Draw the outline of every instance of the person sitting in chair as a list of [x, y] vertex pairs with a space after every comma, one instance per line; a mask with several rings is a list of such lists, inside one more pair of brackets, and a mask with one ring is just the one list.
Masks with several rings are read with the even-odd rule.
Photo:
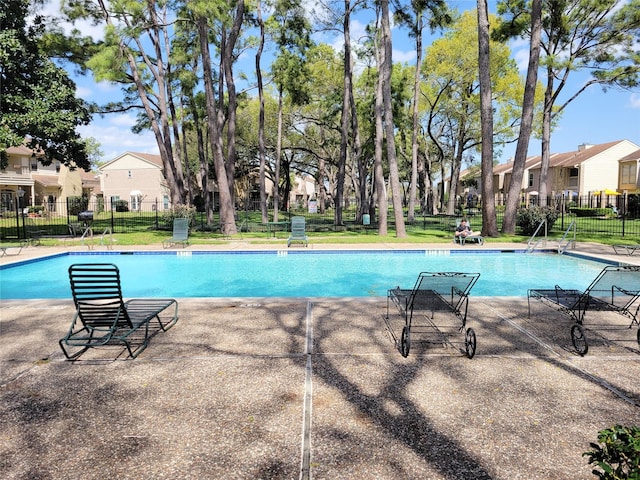
[[463, 238], [474, 236], [478, 236], [480, 233], [473, 232], [470, 226], [467, 222], [467, 220], [463, 218], [458, 226], [455, 231], [455, 238], [459, 243], [463, 243]]
[[467, 222], [467, 218], [462, 218], [464, 219], [460, 220], [460, 224], [456, 228], [456, 237], [467, 237], [472, 234], [471, 228]]

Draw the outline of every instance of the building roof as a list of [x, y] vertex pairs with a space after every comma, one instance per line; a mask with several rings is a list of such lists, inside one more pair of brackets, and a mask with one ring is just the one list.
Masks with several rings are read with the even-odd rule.
[[137, 156], [151, 163], [155, 163], [158, 167], [163, 168], [163, 163], [160, 155], [154, 154], [143, 153], [127, 152], [133, 155]]
[[[506, 163], [497, 165], [493, 169], [494, 176], [496, 174], [509, 173], [513, 170], [514, 162], [512, 161]], [[529, 169], [541, 162], [540, 156], [534, 156], [532, 157], [528, 157], [525, 161], [525, 169]]]
[[6, 149], [7, 154], [18, 155], [28, 156], [33, 155], [31, 154], [35, 152], [33, 150], [23, 145], [24, 146], [10, 147]]
[[61, 186], [58, 181], [59, 177], [56, 175], [41, 175], [33, 174], [32, 179], [44, 187], [59, 187]]
[[[575, 151], [551, 154], [549, 162], [549, 167], [564, 167], [569, 168], [576, 167], [588, 160], [625, 141], [625, 139], [596, 145], [585, 145], [581, 146]], [[534, 157], [529, 157], [526, 162], [525, 168], [530, 170], [540, 168], [541, 156], [539, 155]], [[513, 168], [513, 162], [497, 165], [494, 169], [494, 174], [511, 172]]]
[[101, 171], [105, 167], [110, 165], [116, 162], [126, 156], [132, 156], [149, 163], [152, 164], [161, 169], [164, 167], [160, 155], [144, 153], [127, 151], [119, 155], [113, 159], [107, 162], [100, 167]]
[[640, 161], [640, 149], [637, 150], [623, 157], [619, 160], [619, 162], [638, 161]]

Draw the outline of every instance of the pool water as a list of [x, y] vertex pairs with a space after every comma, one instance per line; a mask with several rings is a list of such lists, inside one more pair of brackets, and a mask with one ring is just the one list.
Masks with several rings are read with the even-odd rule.
[[585, 289], [603, 268], [602, 263], [566, 255], [510, 253], [470, 253], [436, 250], [432, 251], [395, 251], [251, 252], [139, 252], [124, 254], [109, 252], [102, 254], [68, 254], [3, 267], [0, 271], [0, 299], [71, 298], [67, 269], [73, 263], [113, 263], [120, 267], [124, 297], [352, 297], [385, 296], [388, 289], [397, 286], [411, 288], [420, 272], [456, 271], [482, 274], [470, 294], [474, 296], [526, 296], [528, 288], [548, 288], [558, 284], [565, 288]]

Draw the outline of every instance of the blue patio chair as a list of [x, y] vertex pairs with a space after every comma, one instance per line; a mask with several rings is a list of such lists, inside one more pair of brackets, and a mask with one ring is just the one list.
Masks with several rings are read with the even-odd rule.
[[189, 245], [188, 235], [189, 233], [189, 218], [175, 218], [173, 224], [173, 236], [168, 239], [163, 241], [163, 248], [168, 248], [180, 244], [184, 248]]
[[305, 247], [308, 246], [308, 238], [305, 232], [306, 224], [305, 217], [300, 216], [296, 216], [291, 218], [291, 232], [287, 244], [288, 248], [294, 242], [299, 242], [303, 243]]

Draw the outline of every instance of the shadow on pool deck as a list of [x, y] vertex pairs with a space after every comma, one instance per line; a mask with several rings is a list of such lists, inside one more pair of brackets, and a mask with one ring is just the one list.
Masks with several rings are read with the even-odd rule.
[[[620, 328], [591, 332], [589, 356], [581, 358], [571, 351], [568, 320], [544, 305], [535, 305], [528, 320], [526, 298], [471, 298], [468, 324], [479, 336], [476, 358], [466, 359], [453, 338], [444, 344], [415, 336], [409, 358], [402, 358], [392, 340], [404, 323], [397, 314], [385, 321], [386, 300], [269, 299], [180, 299], [181, 318], [173, 329], [157, 335], [137, 360], [125, 360], [122, 349], [111, 347], [89, 351], [76, 363], [64, 361], [57, 344], [73, 316], [70, 301], [8, 301], [2, 303], [0, 418], [0, 472], [3, 478], [128, 478], [295, 479], [308, 472], [314, 479], [435, 478], [545, 479], [591, 478], [589, 465], [581, 455], [600, 430], [616, 423], [640, 425], [640, 348], [623, 318], [612, 314], [601, 321]], [[311, 409], [304, 411], [306, 398], [311, 398]]]
[[[170, 331], [156, 335], [137, 360], [127, 360], [122, 349], [111, 347], [86, 352], [77, 363], [64, 361], [56, 341], [65, 334], [74, 313], [70, 301], [3, 301], [0, 310], [0, 473], [3, 478], [100, 479], [104, 478], [239, 479], [590, 479], [591, 468], [582, 456], [600, 430], [616, 423], [640, 425], [640, 347], [626, 320], [614, 314], [603, 314], [589, 332], [589, 355], [580, 358], [572, 350], [568, 319], [543, 304], [534, 304], [528, 319], [526, 298], [470, 297], [468, 325], [477, 332], [477, 356], [470, 361], [460, 352], [461, 335], [414, 335], [409, 358], [403, 358], [394, 343], [404, 323], [397, 314], [385, 320], [386, 299], [180, 299], [180, 320]], [[580, 251], [637, 263], [636, 259], [613, 255], [602, 247], [586, 245]]]

